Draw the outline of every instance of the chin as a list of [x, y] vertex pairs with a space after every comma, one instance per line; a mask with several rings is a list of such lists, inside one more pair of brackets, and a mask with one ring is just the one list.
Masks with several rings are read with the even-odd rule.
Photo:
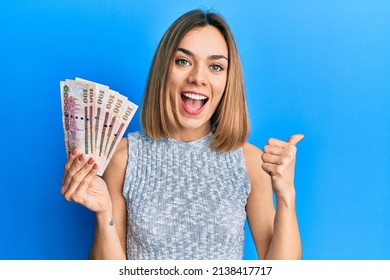
[[185, 129], [189, 129], [198, 130], [207, 127], [208, 122], [206, 122], [198, 120], [186, 120], [182, 119], [184, 120], [180, 121], [180, 125]]
[[211, 129], [210, 120], [206, 120], [203, 118], [197, 118], [197, 119], [181, 116], [179, 119], [179, 124], [182, 129], [187, 131], [192, 130], [196, 133], [206, 133], [210, 132]]

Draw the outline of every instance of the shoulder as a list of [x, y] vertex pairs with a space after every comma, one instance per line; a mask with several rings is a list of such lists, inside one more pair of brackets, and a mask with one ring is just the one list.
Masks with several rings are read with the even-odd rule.
[[246, 142], [242, 147], [245, 160], [249, 163], [253, 162], [251, 161], [257, 162], [259, 159], [261, 162], [261, 157], [263, 153], [261, 149], [254, 145], [249, 143], [250, 142]]
[[269, 176], [262, 168], [263, 161], [262, 159], [263, 151], [255, 145], [246, 142], [242, 148], [248, 175], [252, 187], [252, 191], [266, 187], [268, 187], [270, 180]]
[[128, 156], [128, 138], [122, 138], [119, 143], [103, 175], [103, 177], [107, 184], [109, 188], [118, 188], [123, 186]]
[[114, 165], [117, 167], [121, 166], [126, 165], [128, 156], [128, 140], [126, 137], [121, 139], [115, 152], [111, 160], [110, 164]]
[[125, 137], [121, 139], [118, 145], [116, 152], [116, 154], [120, 156], [121, 155], [124, 153], [125, 154], [127, 153], [128, 147], [128, 139], [129, 138]]
[[261, 170], [261, 166], [263, 162], [262, 159], [262, 155], [263, 153], [261, 149], [254, 145], [247, 142], [242, 146], [244, 157], [248, 172], [248, 174], [251, 178], [251, 173], [254, 172], [260, 168]]

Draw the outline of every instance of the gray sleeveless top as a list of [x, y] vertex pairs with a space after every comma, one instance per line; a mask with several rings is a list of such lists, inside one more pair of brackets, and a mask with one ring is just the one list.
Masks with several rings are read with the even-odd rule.
[[129, 155], [123, 190], [123, 194], [126, 200], [128, 213], [127, 232], [127, 259], [242, 259], [243, 255], [244, 235], [244, 224], [246, 217], [245, 208], [250, 189], [242, 148], [226, 153], [217, 152], [209, 148], [212, 138], [211, 134], [191, 142], [180, 142], [173, 139], [153, 140], [141, 131], [128, 134]]

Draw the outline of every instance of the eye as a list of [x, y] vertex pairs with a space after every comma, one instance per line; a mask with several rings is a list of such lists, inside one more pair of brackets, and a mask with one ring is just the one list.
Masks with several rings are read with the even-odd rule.
[[223, 71], [224, 69], [221, 65], [217, 64], [214, 64], [210, 66], [210, 69], [213, 71], [218, 71], [216, 72]]
[[177, 65], [184, 66], [189, 66], [190, 64], [191, 63], [187, 60], [182, 58], [178, 59], [176, 59], [175, 62]]

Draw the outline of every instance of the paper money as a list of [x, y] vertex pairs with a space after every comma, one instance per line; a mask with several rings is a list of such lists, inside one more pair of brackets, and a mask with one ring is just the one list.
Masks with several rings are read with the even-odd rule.
[[97, 174], [102, 175], [108, 164], [138, 107], [126, 97], [104, 85], [80, 78], [73, 80], [68, 79], [60, 82], [62, 113], [66, 150], [68, 157], [76, 146], [80, 152], [93, 157], [98, 164], [99, 168]]
[[60, 82], [61, 90], [61, 94], [63, 117], [63, 123], [66, 143], [67, 153], [69, 154], [75, 147], [79, 148], [81, 153], [89, 153], [88, 144], [85, 139], [88, 139], [88, 132], [85, 128], [88, 126], [87, 121], [88, 113], [86, 109], [85, 104], [86, 94], [84, 85], [70, 80], [66, 80], [65, 82]]
[[87, 122], [88, 126], [88, 139], [87, 139], [90, 152], [91, 152], [93, 155], [95, 146], [93, 141], [94, 137], [93, 124], [93, 119], [95, 115], [95, 110], [94, 106], [95, 100], [94, 100], [96, 88], [95, 87], [95, 83], [83, 79], [77, 78], [76, 77], [76, 81], [83, 83], [84, 85], [88, 87], [88, 100], [87, 104], [84, 100], [83, 104], [88, 106], [87, 110], [88, 114], [88, 118]]
[[123, 110], [119, 118], [119, 120], [116, 126], [114, 127], [112, 137], [108, 143], [109, 143], [109, 148], [107, 152], [107, 159], [104, 168], [105, 169], [120, 141], [119, 141], [134, 115], [138, 106], [133, 103], [130, 101], [128, 101]]

